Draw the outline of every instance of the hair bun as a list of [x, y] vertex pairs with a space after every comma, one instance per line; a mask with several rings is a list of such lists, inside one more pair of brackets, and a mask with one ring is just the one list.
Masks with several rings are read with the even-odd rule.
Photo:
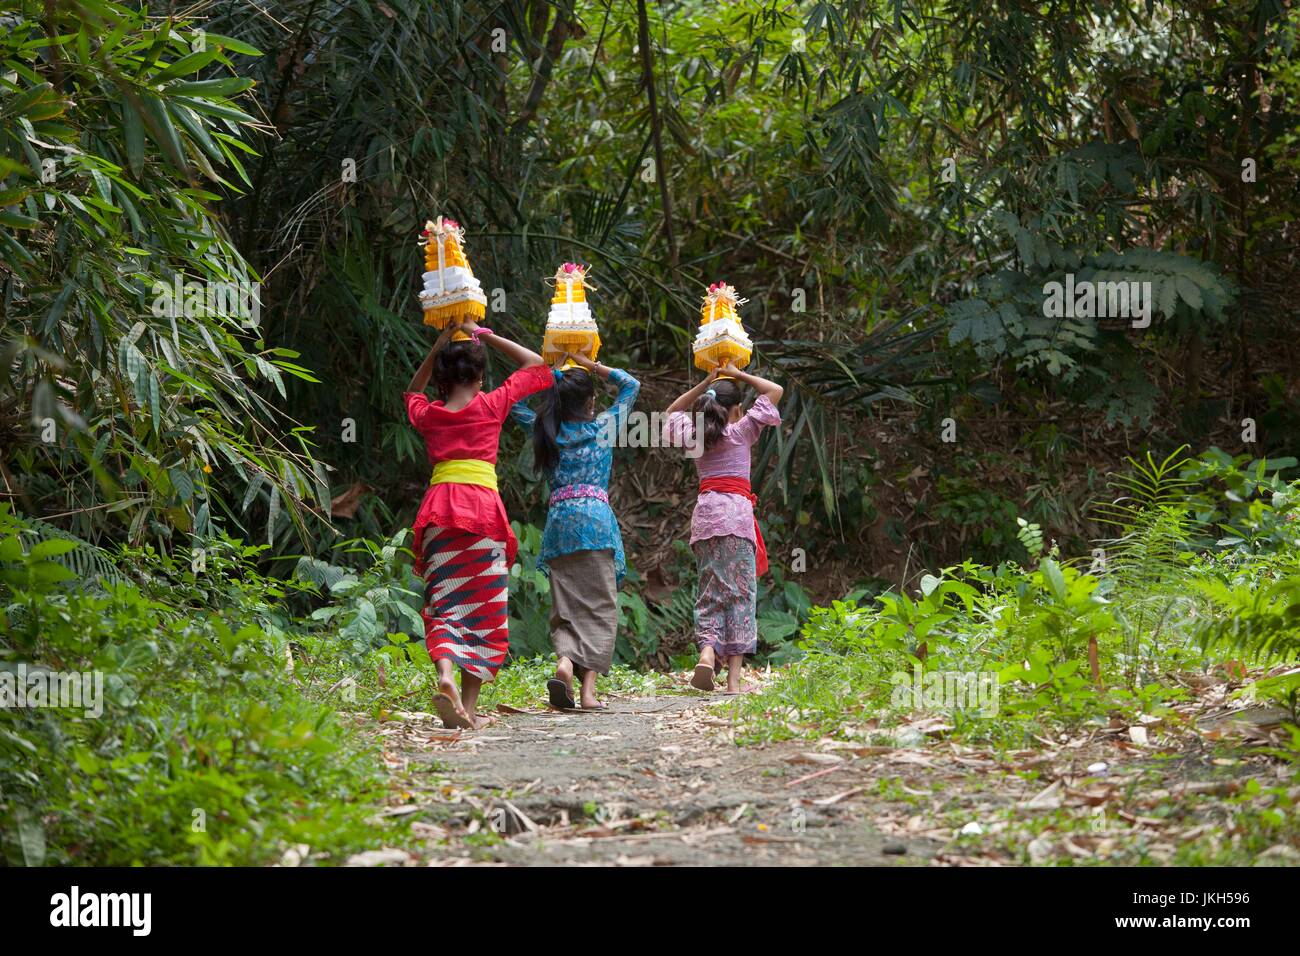
[[436, 354], [433, 371], [433, 379], [440, 393], [446, 397], [455, 386], [473, 384], [482, 378], [486, 362], [486, 355], [484, 347], [474, 340], [458, 340], [450, 343]]

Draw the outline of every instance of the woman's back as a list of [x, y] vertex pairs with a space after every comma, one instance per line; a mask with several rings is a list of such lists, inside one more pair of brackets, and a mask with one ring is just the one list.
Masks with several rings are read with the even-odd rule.
[[[774, 405], [764, 396], [760, 395], [741, 419], [724, 427], [718, 440], [710, 447], [705, 448], [695, 460], [698, 473], [701, 478], [736, 476], [749, 480], [752, 447], [759, 437], [764, 426], [772, 426], [780, 424], [780, 414]], [[694, 425], [689, 414], [682, 412], [672, 412], [665, 425], [666, 436], [670, 442], [678, 445], [696, 440]]]

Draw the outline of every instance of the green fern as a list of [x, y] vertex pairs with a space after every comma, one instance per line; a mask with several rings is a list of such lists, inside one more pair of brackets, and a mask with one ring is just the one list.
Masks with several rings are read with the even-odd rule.
[[649, 635], [662, 645], [666, 637], [690, 636], [694, 629], [694, 596], [693, 589], [685, 588], [677, 588], [665, 601], [648, 606], [648, 621], [647, 628]]
[[1199, 637], [1204, 647], [1223, 646], [1260, 660], [1292, 660], [1300, 656], [1300, 575], [1291, 575], [1266, 586], [1258, 586], [1253, 582], [1231, 586], [1220, 581], [1198, 581], [1195, 585], [1199, 591], [1212, 600], [1222, 612], [1201, 628]]
[[1128, 457], [1129, 472], [1111, 476], [1110, 486], [1120, 493], [1114, 500], [1094, 506], [1093, 517], [1101, 524], [1115, 529], [1115, 536], [1098, 542], [1106, 552], [1108, 568], [1123, 584], [1134, 587], [1146, 587], [1164, 580], [1182, 567], [1181, 555], [1188, 549], [1198, 530], [1198, 524], [1193, 515], [1193, 505], [1198, 499], [1197, 484], [1180, 474], [1188, 462], [1185, 445], [1178, 448], [1162, 460], [1158, 460], [1148, 451], [1143, 461]]
[[76, 575], [84, 587], [105, 583], [119, 584], [128, 580], [119, 571], [108, 552], [42, 519], [8, 513], [0, 516], [0, 534], [16, 534], [23, 542], [26, 550], [40, 541], [56, 539], [74, 542], [78, 547], [52, 558]]

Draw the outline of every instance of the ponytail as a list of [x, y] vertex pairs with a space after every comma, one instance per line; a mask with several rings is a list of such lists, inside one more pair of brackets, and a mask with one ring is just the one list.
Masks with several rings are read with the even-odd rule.
[[732, 379], [716, 380], [695, 403], [694, 410], [703, 422], [703, 447], [707, 450], [719, 441], [730, 417], [731, 410], [741, 402], [742, 394], [739, 385]]
[[594, 384], [589, 374], [582, 368], [572, 368], [557, 375], [553, 386], [545, 392], [543, 404], [535, 422], [533, 437], [535, 467], [542, 472], [552, 472], [559, 464], [558, 435], [563, 421], [581, 421], [590, 419], [588, 407], [595, 394]]

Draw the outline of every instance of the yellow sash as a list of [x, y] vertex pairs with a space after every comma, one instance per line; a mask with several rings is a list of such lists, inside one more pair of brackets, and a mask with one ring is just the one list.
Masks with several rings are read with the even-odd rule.
[[479, 485], [498, 491], [497, 478], [494, 465], [486, 461], [475, 459], [456, 459], [439, 462], [435, 465], [429, 484], [454, 483]]

